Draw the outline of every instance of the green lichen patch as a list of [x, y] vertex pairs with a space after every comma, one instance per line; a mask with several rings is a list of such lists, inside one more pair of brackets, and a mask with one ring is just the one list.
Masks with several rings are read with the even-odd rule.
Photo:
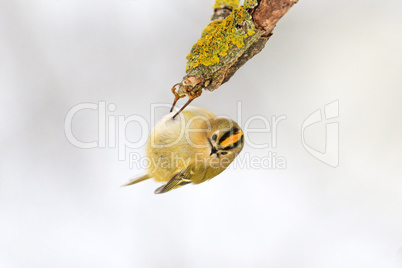
[[216, 0], [212, 8], [214, 9], [221, 8], [229, 8], [233, 10], [239, 6], [239, 0]]
[[193, 46], [190, 53], [187, 57], [188, 60], [186, 70], [193, 69], [201, 65], [206, 66], [212, 66], [220, 63], [223, 58], [227, 56], [229, 51], [237, 51], [245, 46], [245, 40], [256, 34], [255, 26], [250, 15], [243, 6], [236, 9], [225, 19], [221, 21], [215, 21], [209, 24], [204, 30], [200, 39]]

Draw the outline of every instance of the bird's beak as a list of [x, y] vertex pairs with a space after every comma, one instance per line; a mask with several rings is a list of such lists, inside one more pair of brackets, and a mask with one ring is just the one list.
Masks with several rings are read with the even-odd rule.
[[217, 150], [213, 145], [212, 142], [208, 139], [208, 141], [211, 147], [211, 151], [210, 156], [218, 151]]
[[214, 146], [213, 148], [212, 146], [210, 156], [215, 153], [217, 152], [217, 150]]

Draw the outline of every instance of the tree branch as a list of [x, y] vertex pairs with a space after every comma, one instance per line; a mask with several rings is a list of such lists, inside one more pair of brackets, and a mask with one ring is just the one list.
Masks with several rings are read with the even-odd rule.
[[224, 19], [231, 14], [231, 12], [239, 6], [239, 0], [234, 0], [230, 1], [224, 0], [216, 0], [214, 5], [213, 6], [214, 12], [212, 16], [211, 17], [211, 21], [219, 20], [223, 20]]
[[268, 34], [272, 32], [275, 27], [277, 23], [289, 10], [292, 6], [298, 2], [298, 0], [260, 0], [258, 6], [252, 11], [253, 20], [257, 27], [262, 29]]
[[201, 38], [193, 46], [190, 53], [187, 57], [188, 60], [186, 70], [187, 75], [183, 77], [178, 89], [173, 91], [178, 99], [187, 96], [192, 100], [197, 97], [202, 93], [202, 88], [211, 91], [216, 89], [231, 78], [240, 67], [263, 49], [277, 23], [298, 0], [245, 0], [245, 3], [239, 7], [239, 0], [216, 0], [214, 6], [214, 12], [211, 18], [212, 22], [203, 30]]

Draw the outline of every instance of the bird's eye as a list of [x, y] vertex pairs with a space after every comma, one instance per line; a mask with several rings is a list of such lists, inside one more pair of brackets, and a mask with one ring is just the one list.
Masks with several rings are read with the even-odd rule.
[[215, 134], [213, 134], [212, 139], [214, 141], [216, 141], [217, 137], [217, 135]]
[[226, 155], [228, 153], [226, 152], [221, 152], [221, 155]]

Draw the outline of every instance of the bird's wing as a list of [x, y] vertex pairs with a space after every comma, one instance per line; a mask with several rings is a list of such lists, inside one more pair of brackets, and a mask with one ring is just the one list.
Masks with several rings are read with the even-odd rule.
[[155, 194], [159, 194], [168, 192], [169, 191], [180, 187], [189, 183], [191, 183], [191, 175], [186, 169], [176, 174], [164, 185], [163, 185], [155, 190]]

